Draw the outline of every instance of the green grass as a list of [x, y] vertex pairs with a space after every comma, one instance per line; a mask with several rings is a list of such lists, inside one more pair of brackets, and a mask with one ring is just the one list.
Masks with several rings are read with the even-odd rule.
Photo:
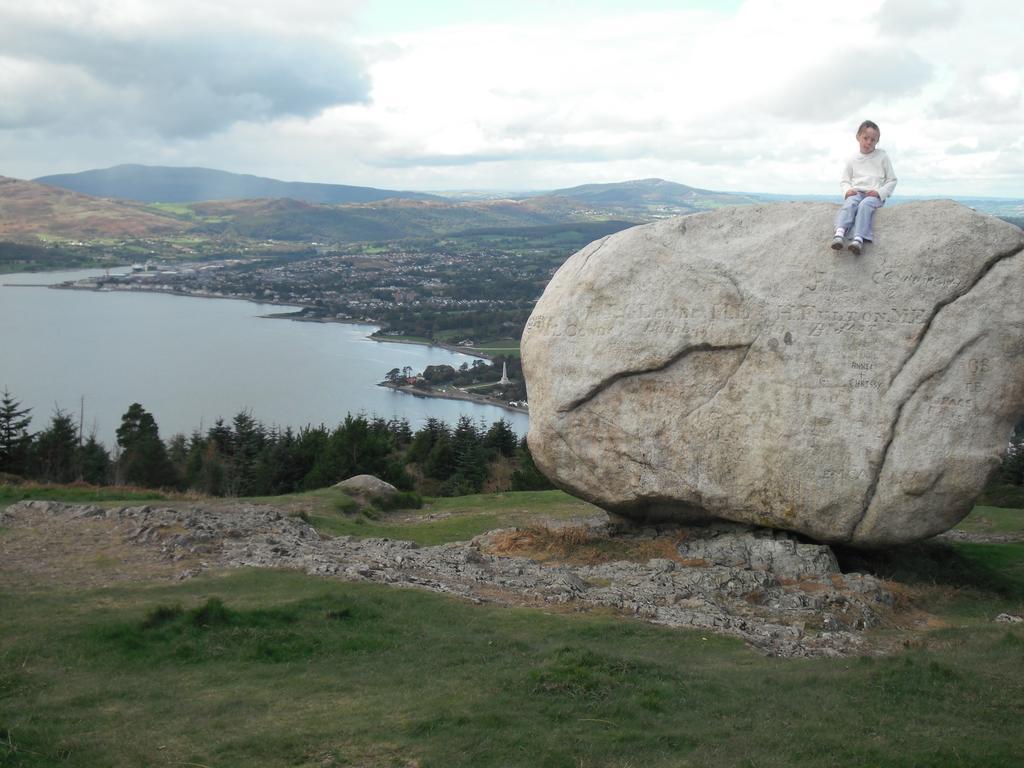
[[488, 494], [475, 494], [453, 497], [443, 497], [431, 499], [431, 504], [439, 511], [457, 512], [480, 511], [499, 513], [508, 513], [526, 511], [552, 516], [565, 517], [580, 515], [597, 514], [597, 508], [564, 492], [555, 490], [525, 491]]
[[159, 202], [148, 204], [148, 208], [154, 209], [157, 213], [169, 214], [182, 219], [191, 220], [196, 218], [195, 212], [189, 204], [185, 203], [168, 203]]
[[996, 586], [995, 591], [1014, 597], [1024, 603], [1024, 543], [956, 543], [955, 548], [966, 559], [988, 572]]
[[409, 335], [394, 335], [372, 334], [371, 338], [377, 341], [385, 342], [408, 343], [426, 345], [432, 345], [434, 342], [430, 338], [421, 336]]
[[521, 492], [427, 499], [422, 509], [411, 511], [417, 518], [413, 521], [395, 521], [403, 516], [401, 512], [360, 514], [339, 497], [345, 496], [340, 491], [327, 489], [296, 497], [312, 502], [313, 509], [307, 512], [308, 520], [322, 533], [334, 536], [348, 535], [364, 538], [385, 538], [407, 540], [426, 546], [456, 541], [465, 541], [494, 528], [528, 525], [548, 519], [562, 520], [599, 515], [597, 508], [559, 491]]
[[915, 544], [874, 551], [859, 551], [833, 547], [843, 571], [864, 571], [883, 579], [910, 586], [916, 592], [915, 603], [921, 609], [942, 615], [944, 621], [958, 627], [974, 627], [988, 625], [997, 614], [1007, 612], [1024, 616], [1024, 543], [989, 543], [928, 541]]
[[501, 339], [478, 344], [473, 347], [473, 351], [478, 351], [490, 355], [505, 355], [511, 357], [520, 357], [520, 341], [516, 339], [510, 339]]
[[[1019, 765], [1019, 723], [1024, 714], [1024, 628], [991, 621], [999, 612], [1024, 613], [1024, 544], [928, 543], [857, 556], [860, 567], [913, 586], [920, 606], [932, 612], [947, 628], [910, 634], [879, 630], [907, 641], [898, 652], [879, 658], [784, 660], [762, 657], [730, 639], [694, 631], [671, 630], [600, 612], [577, 614], [477, 605], [430, 593], [316, 578], [286, 571], [246, 570], [210, 574], [182, 583], [138, 583], [100, 589], [59, 589], [24, 578], [0, 597], [0, 767], [45, 766], [362, 766], [366, 768], [536, 766], [605, 768], [689, 766], [994, 766]], [[596, 509], [557, 490], [433, 499], [407, 523], [386, 512], [373, 519], [354, 513], [351, 498], [332, 488], [306, 493], [258, 500], [310, 518], [323, 531], [410, 539], [425, 544], [464, 539], [489, 528], [595, 515]], [[979, 507], [961, 524], [968, 530], [1020, 531], [1018, 511]], [[102, 491], [125, 501], [123, 488]]]
[[21, 500], [48, 500], [75, 503], [92, 503], [114, 501], [122, 501], [129, 503], [144, 501], [169, 499], [170, 495], [153, 490], [105, 486], [44, 485], [32, 484], [17, 485], [0, 484], [0, 509]]
[[259, 504], [271, 504], [293, 514], [301, 514], [322, 533], [333, 536], [349, 535], [364, 538], [389, 538], [413, 541], [422, 545], [432, 545], [465, 540], [498, 527], [525, 526], [547, 520], [568, 520], [601, 515], [600, 509], [560, 491], [533, 491], [432, 498], [425, 499], [422, 509], [361, 513], [354, 501], [338, 489], [325, 488], [303, 493], [272, 497], [258, 497], [244, 500]]
[[388, 524], [363, 515], [357, 515], [347, 518], [324, 515], [311, 515], [310, 521], [318, 530], [331, 536], [354, 536], [362, 538], [383, 538], [413, 541], [426, 547], [456, 541], [465, 541], [494, 528], [502, 527], [502, 520], [496, 515], [478, 515], [448, 518], [430, 522], [410, 525]]
[[288, 572], [240, 571], [174, 584], [142, 584], [90, 591], [21, 590], [0, 599], [0, 766], [474, 766], [918, 766], [1014, 766], [1019, 764], [1019, 721], [1024, 712], [1024, 629], [996, 626], [933, 633], [919, 646], [882, 659], [783, 660], [761, 657], [732, 640], [595, 614], [568, 615], [476, 605], [424, 592], [325, 580]]
[[955, 527], [960, 530], [979, 533], [1024, 533], [1024, 509], [989, 506], [976, 506], [969, 515]]

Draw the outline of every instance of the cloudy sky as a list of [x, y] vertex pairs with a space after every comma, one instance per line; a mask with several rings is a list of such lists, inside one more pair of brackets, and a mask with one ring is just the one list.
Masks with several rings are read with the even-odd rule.
[[529, 190], [652, 177], [720, 190], [796, 193], [833, 193], [844, 156], [855, 151], [854, 128], [865, 117], [878, 122], [905, 195], [1024, 196], [1024, 3], [1001, 0], [557, 0], [45, 0], [0, 0], [0, 175], [28, 178], [126, 163], [205, 166], [284, 179], [428, 190], [488, 189]]

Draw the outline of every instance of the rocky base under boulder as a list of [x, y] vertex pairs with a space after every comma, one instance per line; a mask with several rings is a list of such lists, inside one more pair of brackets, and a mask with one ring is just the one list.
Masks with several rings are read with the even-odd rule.
[[[639, 552], [663, 553], [640, 562], [614, 559], [589, 563], [545, 562], [508, 551], [509, 531], [494, 531], [468, 542], [422, 548], [411, 542], [382, 539], [322, 538], [309, 523], [271, 507], [239, 504], [228, 507], [157, 508], [148, 506], [113, 508], [29, 500], [10, 506], [0, 517], [0, 524], [16, 529], [35, 528], [70, 536], [87, 529], [94, 538], [101, 529], [121, 544], [143, 549], [164, 567], [177, 563], [177, 578], [188, 578], [208, 569], [243, 567], [289, 567], [317, 575], [421, 588], [483, 602], [585, 609], [612, 609], [656, 624], [705, 630], [737, 637], [765, 653], [781, 656], [833, 656], [870, 653], [881, 650], [864, 635], [866, 629], [893, 624], [896, 601], [891, 587], [866, 574], [842, 574], [828, 546], [804, 543], [785, 533], [725, 523], [705, 527], [616, 530], [605, 524], [576, 529], [576, 535], [592, 542]], [[17, 559], [17, 536], [0, 542], [8, 569]]]

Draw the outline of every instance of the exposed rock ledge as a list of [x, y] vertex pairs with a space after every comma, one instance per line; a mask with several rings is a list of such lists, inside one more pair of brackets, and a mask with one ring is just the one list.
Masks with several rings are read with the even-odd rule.
[[[841, 574], [828, 546], [802, 543], [784, 533], [729, 524], [673, 532], [678, 558], [652, 559], [644, 563], [620, 561], [594, 565], [544, 565], [527, 558], [491, 554], [496, 531], [466, 542], [429, 547], [386, 539], [323, 538], [307, 523], [271, 507], [240, 504], [227, 508], [156, 508], [147, 506], [105, 509], [95, 506], [29, 500], [11, 506], [0, 517], [2, 526], [58, 528], [73, 536], [75, 527], [102, 525], [111, 537], [147, 549], [163, 563], [178, 562], [183, 569], [177, 577], [187, 578], [209, 568], [278, 567], [297, 569], [316, 575], [420, 588], [483, 602], [536, 606], [555, 605], [577, 609], [610, 608], [659, 625], [694, 628], [737, 637], [765, 653], [786, 657], [861, 654], [875, 651], [862, 631], [892, 623], [894, 596], [880, 581], [865, 574]], [[650, 529], [632, 536], [655, 538], [669, 535]]]

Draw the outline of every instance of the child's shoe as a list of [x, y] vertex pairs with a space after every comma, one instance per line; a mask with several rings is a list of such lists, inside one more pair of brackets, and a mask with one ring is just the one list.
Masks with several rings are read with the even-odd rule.
[[833, 250], [839, 251], [843, 249], [844, 245], [844, 240], [842, 236], [837, 235], [832, 239], [830, 247]]
[[863, 245], [863, 241], [858, 238], [853, 239], [848, 246], [848, 250], [855, 255], [860, 255], [862, 250]]

